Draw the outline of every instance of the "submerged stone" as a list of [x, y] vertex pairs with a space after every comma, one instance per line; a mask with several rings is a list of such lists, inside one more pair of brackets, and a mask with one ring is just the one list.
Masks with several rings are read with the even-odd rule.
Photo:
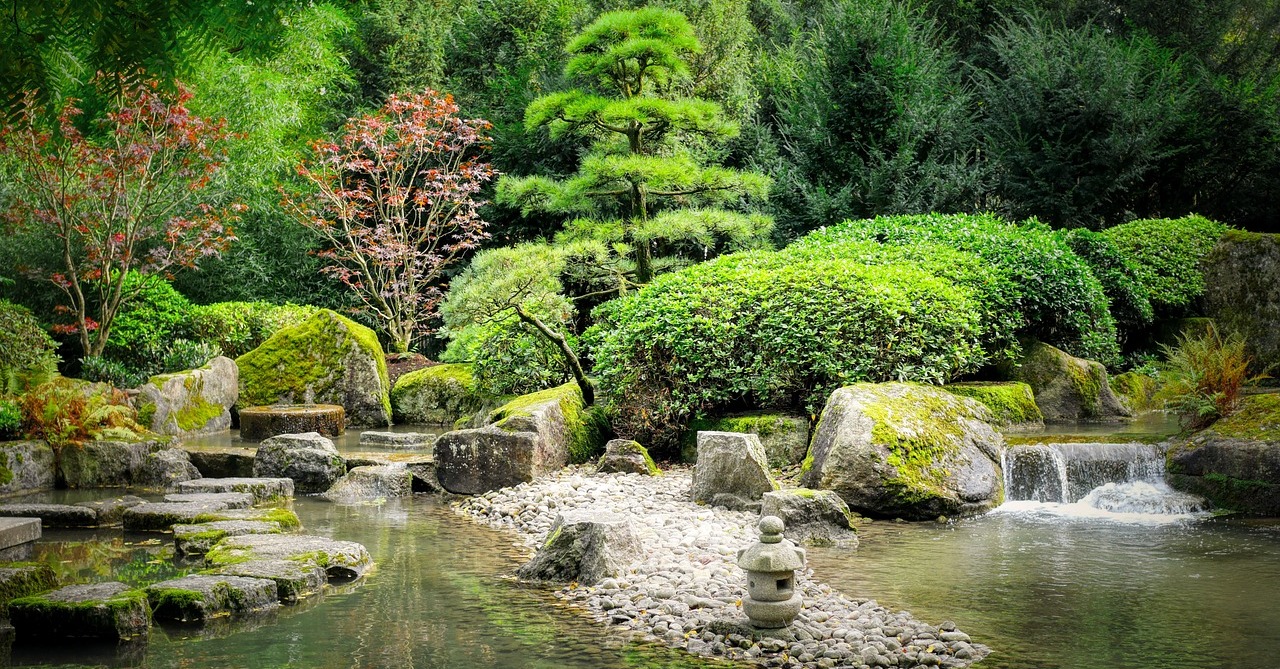
[[125, 531], [167, 531], [177, 524], [191, 524], [203, 515], [224, 510], [228, 507], [224, 502], [149, 502], [128, 508], [123, 515], [123, 523]]
[[223, 520], [196, 524], [182, 524], [172, 526], [177, 554], [190, 556], [206, 554], [217, 542], [229, 536], [238, 536], [246, 534], [268, 534], [279, 533], [282, 528], [278, 522], [253, 520]]
[[353, 579], [364, 575], [373, 565], [372, 559], [365, 547], [359, 543], [335, 540], [319, 536], [281, 534], [277, 535], [245, 535], [226, 538], [208, 552], [205, 562], [214, 568], [252, 560], [271, 559], [283, 559], [313, 563], [326, 570], [329, 579]]
[[293, 479], [296, 491], [303, 493], [317, 493], [327, 491], [346, 471], [346, 464], [331, 440], [314, 432], [280, 435], [264, 440], [258, 448], [254, 465], [254, 475], [260, 477], [277, 477]]
[[148, 633], [150, 622], [150, 611], [145, 593], [117, 581], [84, 585], [72, 585], [44, 594], [16, 599], [10, 602], [10, 620], [20, 638], [49, 640], [72, 638], [89, 638], [124, 641], [144, 636]]
[[250, 493], [244, 492], [218, 492], [216, 493], [172, 493], [164, 495], [164, 501], [181, 503], [198, 502], [224, 503], [226, 509], [238, 509], [249, 508], [255, 504], [254, 496]]
[[291, 604], [321, 591], [326, 581], [326, 570], [313, 561], [305, 560], [275, 559], [257, 559], [225, 565], [209, 571], [212, 573], [261, 579], [269, 579], [275, 582], [278, 599], [282, 603]]
[[94, 527], [98, 525], [98, 513], [93, 509], [77, 505], [31, 503], [25, 504], [6, 504], [0, 505], [0, 516], [22, 518], [39, 518], [44, 528], [73, 528]]
[[80, 502], [75, 505], [91, 509], [96, 513], [99, 526], [107, 526], [121, 524], [125, 510], [147, 502], [145, 499], [132, 495], [124, 495], [119, 497], [89, 502]]
[[290, 500], [294, 493], [294, 483], [292, 479], [284, 478], [234, 477], [230, 478], [205, 478], [178, 483], [174, 488], [178, 493], [231, 492], [245, 492], [254, 495], [255, 504]]
[[154, 619], [181, 622], [200, 622], [220, 615], [241, 614], [273, 608], [279, 605], [275, 580], [226, 575], [198, 575], [194, 574], [148, 586], [145, 590]]
[[624, 516], [606, 511], [576, 510], [564, 512], [558, 515], [543, 545], [531, 560], [518, 569], [517, 575], [523, 579], [560, 582], [576, 582], [583, 585], [592, 585], [604, 578], [621, 576], [628, 567], [643, 556], [643, 547], [630, 521]]

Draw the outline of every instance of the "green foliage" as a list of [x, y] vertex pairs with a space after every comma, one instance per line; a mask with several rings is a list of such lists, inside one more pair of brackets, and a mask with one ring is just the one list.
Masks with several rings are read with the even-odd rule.
[[18, 402], [13, 400], [0, 399], [0, 440], [17, 438], [21, 433], [22, 417], [20, 408]]
[[820, 4], [815, 14], [802, 18], [811, 28], [789, 45], [765, 57], [762, 70], [765, 109], [776, 147], [750, 156], [753, 162], [776, 178], [773, 203], [785, 228], [779, 231], [785, 239], [843, 218], [895, 214], [971, 210], [984, 186], [985, 172], [977, 158], [978, 145], [974, 112], [978, 103], [963, 82], [958, 61], [935, 24], [906, 3], [838, 0]]
[[[1112, 364], [1119, 359], [1115, 322], [1108, 310], [1108, 301], [1102, 286], [1086, 264], [1053, 232], [1032, 220], [1018, 226], [990, 215], [926, 215], [889, 217], [847, 222], [811, 233], [795, 245], [800, 248], [829, 247], [861, 242], [874, 242], [892, 246], [941, 245], [976, 255], [989, 267], [1015, 286], [1011, 298], [1007, 288], [1002, 288], [999, 309], [1020, 314], [1023, 323], [1017, 334], [1046, 341], [1074, 355]], [[1007, 340], [1007, 333], [999, 333], [996, 341]]]
[[558, 347], [528, 326], [516, 321], [506, 321], [481, 324], [465, 328], [459, 338], [451, 342], [442, 359], [447, 362], [471, 362], [478, 391], [490, 396], [519, 395], [538, 391], [565, 383], [571, 378]]
[[216, 357], [222, 355], [221, 349], [215, 344], [178, 338], [169, 345], [163, 360], [162, 373], [171, 373], [200, 368]]
[[1189, 94], [1181, 68], [1174, 55], [1143, 34], [1119, 40], [1095, 25], [1068, 28], [1035, 14], [1008, 20], [990, 39], [993, 61], [990, 69], [977, 69], [973, 74], [986, 113], [982, 125], [984, 143], [998, 180], [994, 190], [1006, 213], [1015, 218], [1037, 217], [1055, 226], [1101, 228], [1137, 207], [1143, 182], [1176, 150], [1170, 141], [1188, 108]]
[[92, 384], [63, 377], [59, 377], [36, 388], [21, 398], [22, 424], [26, 437], [45, 440], [57, 455], [68, 447], [78, 447], [91, 440], [112, 439], [135, 441], [147, 433], [147, 429], [137, 423], [137, 413], [130, 405], [124, 393], [104, 384]]
[[1155, 396], [1169, 409], [1177, 413], [1186, 427], [1194, 430], [1206, 427], [1222, 417], [1229, 416], [1239, 408], [1243, 389], [1267, 377], [1263, 375], [1250, 375], [1248, 370], [1252, 359], [1247, 353], [1245, 340], [1236, 333], [1223, 337], [1210, 322], [1202, 333], [1180, 336], [1176, 347], [1162, 347], [1167, 360], [1161, 374], [1162, 386]]
[[1099, 280], [1110, 303], [1110, 311], [1116, 322], [1122, 339], [1151, 324], [1154, 314], [1147, 288], [1138, 279], [1138, 270], [1130, 264], [1129, 258], [1110, 237], [1087, 229], [1073, 229], [1059, 234], [1075, 254], [1087, 263], [1094, 276]]
[[1138, 220], [1108, 229], [1104, 233], [1124, 255], [1126, 263], [1133, 269], [1134, 277], [1149, 296], [1152, 305], [1162, 317], [1177, 315], [1193, 304], [1204, 293], [1204, 279], [1200, 263], [1228, 228], [1224, 225], [1197, 215], [1191, 215], [1178, 219], [1152, 219]]
[[32, 387], [43, 383], [56, 373], [59, 359], [55, 352], [56, 344], [27, 308], [0, 298], [0, 396], [7, 394], [19, 394]]
[[84, 380], [96, 383], [106, 383], [116, 388], [127, 389], [136, 388], [144, 384], [150, 375], [147, 370], [132, 368], [121, 362], [100, 356], [89, 356], [81, 359], [80, 377]]
[[224, 302], [215, 304], [194, 306], [189, 310], [187, 327], [192, 337], [205, 344], [216, 347], [229, 357], [238, 357], [259, 346], [278, 330], [300, 324], [319, 311], [317, 307], [289, 304], [279, 305], [263, 302]]
[[132, 371], [142, 372], [145, 377], [161, 369], [168, 347], [173, 340], [185, 333], [187, 315], [192, 307], [189, 301], [168, 282], [159, 277], [130, 273], [125, 280], [124, 293], [130, 296], [116, 316], [104, 353], [105, 358], [122, 363]]
[[598, 323], [588, 334], [601, 386], [607, 390], [616, 412], [619, 432], [658, 447], [673, 446], [683, 424], [692, 416], [729, 407], [783, 407], [816, 410], [833, 388], [852, 382], [903, 379], [938, 382], [975, 369], [984, 357], [978, 342], [981, 322], [970, 291], [905, 265], [870, 266], [842, 259], [798, 263], [785, 253], [755, 252], [728, 256], [665, 276], [636, 294], [597, 308]]

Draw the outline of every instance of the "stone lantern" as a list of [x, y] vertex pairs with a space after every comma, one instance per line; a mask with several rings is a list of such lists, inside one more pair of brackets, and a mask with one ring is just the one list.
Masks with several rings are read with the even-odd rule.
[[784, 627], [790, 624], [798, 614], [802, 605], [802, 598], [796, 588], [796, 571], [805, 566], [805, 551], [783, 537], [784, 522], [776, 516], [764, 516], [759, 523], [760, 536], [758, 542], [739, 551], [737, 563], [747, 574], [748, 594], [742, 601], [743, 610], [754, 627], [771, 629]]

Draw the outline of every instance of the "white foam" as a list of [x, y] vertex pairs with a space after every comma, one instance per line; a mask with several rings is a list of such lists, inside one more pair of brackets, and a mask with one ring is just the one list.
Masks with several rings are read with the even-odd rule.
[[1065, 503], [1025, 501], [1010, 501], [995, 509], [991, 513], [1038, 518], [1091, 519], [1133, 524], [1162, 525], [1196, 520], [1212, 515], [1203, 510], [1203, 501], [1196, 496], [1176, 491], [1161, 481], [1132, 481], [1121, 483], [1110, 482], [1097, 487], [1076, 503]]

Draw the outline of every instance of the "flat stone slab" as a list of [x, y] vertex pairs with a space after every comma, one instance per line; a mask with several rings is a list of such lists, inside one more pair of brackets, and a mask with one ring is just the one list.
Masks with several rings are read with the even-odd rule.
[[365, 547], [359, 543], [336, 540], [320, 536], [280, 534], [276, 535], [246, 535], [226, 538], [212, 549], [206, 556], [206, 563], [212, 567], [220, 567], [243, 561], [259, 559], [278, 559], [311, 562], [325, 569], [329, 579], [354, 579], [364, 575], [373, 565], [372, 559]]
[[34, 541], [40, 538], [42, 534], [42, 527], [40, 518], [0, 517], [0, 550], [9, 548]]
[[222, 520], [205, 523], [173, 526], [176, 553], [183, 555], [203, 555], [219, 541], [229, 536], [238, 536], [246, 534], [267, 534], [278, 533], [282, 530], [279, 522], [248, 520]]
[[[8, 567], [0, 567], [0, 618], [6, 618], [8, 611], [8, 602], [14, 599], [49, 591], [57, 587], [58, 583], [56, 575], [48, 564], [32, 564], [27, 565]], [[23, 519], [30, 523], [30, 519]]]
[[359, 446], [387, 448], [397, 450], [430, 449], [439, 435], [429, 433], [391, 432], [367, 431], [360, 434]]
[[220, 574], [216, 575], [190, 575], [148, 586], [145, 591], [152, 608], [154, 619], [179, 622], [202, 622], [210, 618], [234, 614], [241, 614], [264, 610], [279, 606], [276, 584], [273, 580]]
[[102, 526], [118, 525], [122, 522], [124, 511], [129, 508], [147, 502], [143, 498], [131, 495], [87, 502], [79, 502], [74, 505], [92, 509], [97, 515], [97, 525]]
[[149, 502], [126, 509], [122, 522], [126, 531], [166, 531], [178, 524], [190, 524], [202, 522], [208, 514], [226, 510], [225, 502]]
[[296, 513], [288, 509], [278, 508], [249, 508], [247, 509], [228, 509], [211, 513], [201, 518], [200, 523], [219, 521], [253, 521], [274, 522], [278, 524], [282, 530], [296, 530], [302, 527]]
[[256, 504], [292, 499], [294, 492], [294, 483], [292, 479], [283, 478], [234, 477], [236, 478], [205, 478], [181, 482], [174, 487], [176, 493], [208, 493], [239, 492], [252, 494]]
[[0, 506], [0, 517], [39, 518], [44, 528], [73, 528], [94, 527], [98, 525], [98, 515], [95, 510], [77, 505], [45, 504], [5, 504]]
[[403, 465], [391, 465], [366, 466], [352, 468], [327, 491], [321, 496], [336, 502], [347, 503], [407, 496], [413, 493], [413, 474]]
[[284, 559], [261, 559], [227, 565], [210, 571], [211, 573], [260, 579], [269, 579], [275, 582], [277, 589], [277, 595], [281, 603], [292, 604], [321, 591], [327, 579], [326, 570], [314, 562]]
[[45, 594], [21, 598], [11, 601], [9, 611], [10, 620], [20, 638], [52, 640], [71, 638], [90, 638], [121, 641], [146, 636], [150, 626], [150, 611], [145, 593], [118, 582], [106, 582], [93, 584], [68, 586]]
[[240, 447], [218, 447], [187, 445], [178, 446], [186, 451], [191, 462], [204, 477], [222, 478], [227, 477], [253, 477], [253, 465], [256, 449]]
[[359, 467], [403, 464], [412, 475], [412, 492], [443, 492], [436, 474], [436, 466], [433, 455], [427, 452], [419, 453], [406, 452], [388, 453], [366, 452], [345, 453], [349, 470]]
[[165, 494], [164, 502], [177, 502], [181, 503], [196, 502], [205, 502], [224, 503], [226, 509], [240, 509], [252, 507], [256, 501], [252, 493], [238, 492], [221, 492], [219, 493], [175, 493]]

